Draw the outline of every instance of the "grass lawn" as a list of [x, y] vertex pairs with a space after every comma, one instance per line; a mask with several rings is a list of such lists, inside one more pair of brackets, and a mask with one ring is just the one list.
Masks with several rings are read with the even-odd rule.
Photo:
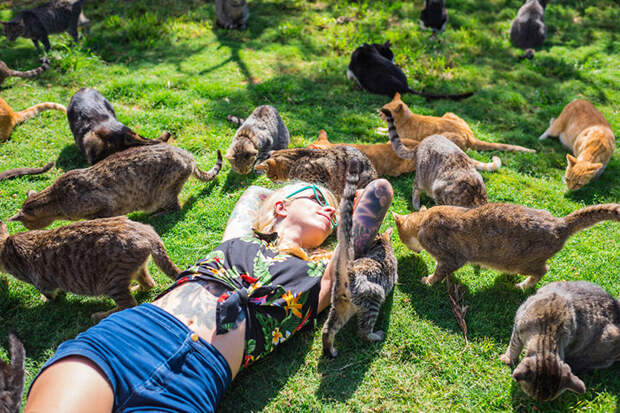
[[[86, 1], [85, 14], [93, 22], [76, 47], [67, 34], [51, 35], [51, 68], [36, 80], [8, 79], [0, 94], [17, 111], [46, 100], [66, 104], [79, 87], [94, 87], [112, 102], [120, 120], [144, 136], [155, 138], [165, 129], [176, 136], [175, 144], [192, 152], [205, 171], [215, 163], [217, 149], [226, 150], [236, 129], [225, 120], [230, 113], [245, 117], [259, 104], [276, 105], [291, 133], [292, 146], [304, 146], [315, 139], [320, 129], [326, 130], [332, 142], [383, 142], [385, 138], [374, 133], [376, 127], [385, 126], [376, 111], [390, 99], [360, 91], [344, 77], [351, 53], [359, 43], [392, 40], [396, 63], [405, 70], [412, 88], [437, 93], [477, 92], [462, 102], [443, 100], [431, 102], [409, 94], [403, 98], [415, 113], [440, 116], [449, 110], [464, 118], [480, 139], [535, 148], [536, 154], [467, 151], [475, 159], [489, 161], [492, 155], [501, 156], [503, 167], [496, 173], [483, 173], [490, 200], [543, 208], [560, 217], [587, 205], [620, 201], [620, 150], [616, 152], [600, 179], [571, 194], [562, 182], [567, 152], [555, 138], [541, 143], [536, 139], [567, 103], [581, 97], [594, 103], [618, 134], [620, 130], [620, 39], [617, 31], [620, 8], [614, 0], [552, 2], [547, 9], [548, 39], [532, 61], [517, 61], [520, 51], [509, 46], [509, 26], [522, 2], [518, 0], [465, 0], [448, 2], [450, 21], [440, 41], [430, 42], [417, 24], [423, 1], [353, 1], [251, 0], [249, 27], [244, 32], [215, 29], [215, 4], [201, 0]], [[353, 322], [336, 337], [340, 355], [335, 361], [321, 357], [320, 327], [298, 334], [274, 353], [240, 374], [222, 400], [221, 411], [573, 411], [618, 411], [620, 407], [620, 364], [582, 377], [588, 389], [584, 396], [566, 393], [552, 403], [533, 403], [510, 378], [511, 371], [497, 359], [508, 344], [516, 308], [534, 291], [520, 292], [512, 286], [523, 277], [466, 266], [454, 275], [464, 284], [470, 342], [467, 346], [450, 309], [445, 285], [422, 286], [418, 280], [433, 271], [435, 263], [428, 253], [413, 254], [394, 235], [393, 242], [399, 261], [400, 279], [377, 324], [388, 333], [384, 342], [369, 344], [357, 339]], [[112, 299], [69, 295], [60, 302], [44, 303], [35, 288], [2, 273], [0, 283], [0, 356], [7, 360], [7, 333], [14, 327], [27, 347], [27, 386], [60, 343], [91, 327], [90, 313], [113, 308]], [[174, 262], [181, 268], [192, 264], [218, 244], [229, 214], [240, 195], [251, 184], [273, 186], [264, 176], [234, 174], [226, 162], [219, 176], [207, 185], [191, 178], [181, 192], [182, 211], [155, 218], [136, 212], [130, 218], [153, 225], [161, 236]], [[5, 220], [19, 209], [29, 189], [42, 190], [67, 170], [88, 166], [76, 147], [65, 116], [50, 110], [18, 127], [9, 141], [0, 145], [0, 170], [56, 162], [56, 167], [45, 174], [0, 183], [0, 218]], [[549, 263], [550, 270], [537, 287], [559, 280], [587, 280], [597, 283], [616, 296], [620, 295], [620, 223], [603, 223], [575, 235]], [[38, 66], [38, 55], [30, 40], [8, 41], [0, 36], [0, 58], [13, 68], [23, 70]], [[412, 175], [391, 179], [396, 194], [392, 210], [402, 214], [411, 212]], [[151, 263], [157, 289], [136, 295], [139, 302], [150, 302], [170, 281]], [[26, 5], [40, 3], [29, 0], [0, 2], [0, 20], [8, 20]], [[21, 224], [8, 223], [10, 234], [26, 230]], [[351, 21], [338, 25], [338, 16], [351, 17]], [[390, 214], [383, 227], [394, 224]], [[50, 229], [67, 224], [57, 221]]]

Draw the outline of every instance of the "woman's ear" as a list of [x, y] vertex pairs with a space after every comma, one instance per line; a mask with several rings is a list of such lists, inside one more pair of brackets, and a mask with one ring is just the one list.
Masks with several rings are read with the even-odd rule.
[[281, 200], [283, 201], [279, 201], [274, 204], [274, 212], [277, 218], [278, 217], [285, 218], [288, 214], [288, 202], [285, 200]]

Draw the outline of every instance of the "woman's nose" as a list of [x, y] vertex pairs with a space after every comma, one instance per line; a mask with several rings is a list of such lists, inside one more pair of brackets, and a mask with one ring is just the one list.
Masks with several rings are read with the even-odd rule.
[[324, 206], [323, 208], [325, 212], [327, 212], [330, 216], [331, 217], [335, 216], [336, 210], [334, 207], [330, 206]]

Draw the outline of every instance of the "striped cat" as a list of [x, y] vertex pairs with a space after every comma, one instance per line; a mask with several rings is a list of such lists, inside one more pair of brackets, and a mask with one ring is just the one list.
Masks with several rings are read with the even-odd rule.
[[385, 333], [379, 330], [373, 331], [382, 305], [397, 281], [397, 261], [391, 243], [392, 228], [377, 236], [365, 255], [354, 260], [353, 225], [353, 205], [360, 172], [358, 160], [353, 160], [348, 163], [349, 167], [339, 211], [338, 246], [334, 256], [335, 267], [330, 310], [322, 332], [323, 353], [335, 358], [339, 352], [333, 347], [334, 337], [353, 315], [358, 314], [358, 333], [361, 338], [370, 341], [382, 341]]
[[18, 71], [10, 69], [6, 64], [6, 63], [0, 60], [0, 85], [9, 77], [33, 78], [40, 75], [44, 72], [49, 68], [50, 64], [49, 60], [45, 56], [39, 60], [42, 65], [38, 68], [26, 71]]
[[9, 342], [11, 361], [10, 365], [0, 359], [0, 413], [12, 413], [19, 412], [23, 395], [24, 386], [25, 364], [25, 350], [23, 345], [15, 333], [9, 333]]
[[14, 112], [8, 104], [7, 102], [0, 98], [0, 142], [7, 141], [15, 127], [20, 124], [46, 110], [58, 110], [66, 113], [66, 108], [62, 105], [55, 103], [47, 102], [38, 104], [20, 112]]

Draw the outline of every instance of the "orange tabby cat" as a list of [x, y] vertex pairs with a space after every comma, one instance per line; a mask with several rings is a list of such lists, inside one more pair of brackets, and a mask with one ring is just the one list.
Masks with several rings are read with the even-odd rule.
[[[389, 110], [392, 114], [398, 135], [403, 138], [419, 141], [434, 134], [441, 134], [453, 142], [463, 150], [469, 148], [479, 150], [493, 150], [519, 152], [537, 152], [534, 150], [514, 145], [486, 142], [477, 139], [468, 125], [465, 121], [453, 113], [448, 112], [441, 117], [427, 116], [414, 114], [401, 99], [400, 93], [396, 93], [393, 100], [382, 108]], [[383, 113], [379, 115], [385, 120]]]
[[549, 128], [538, 139], [543, 140], [550, 136], [559, 136], [559, 141], [575, 155], [566, 154], [568, 163], [565, 174], [565, 182], [569, 190], [575, 190], [582, 187], [602, 173], [613, 154], [615, 143], [615, 138], [610, 125], [600, 112], [590, 102], [583, 100], [575, 100], [564, 107], [558, 119], [551, 119]]
[[[388, 176], [398, 176], [402, 174], [414, 171], [416, 166], [415, 159], [401, 159], [393, 150], [390, 143], [368, 144], [334, 144], [328, 141], [327, 135], [325, 131], [321, 130], [316, 141], [307, 146], [309, 148], [320, 149], [324, 149], [338, 145], [345, 145], [354, 147], [361, 151], [368, 157], [375, 168], [379, 176], [387, 175]], [[403, 143], [407, 148], [412, 149], [417, 146], [418, 142], [410, 139], [402, 139]]]
[[8, 104], [7, 102], [0, 98], [0, 142], [3, 142], [9, 139], [14, 127], [46, 110], [58, 110], [66, 113], [66, 108], [59, 104], [48, 102], [38, 104], [21, 112], [14, 112]]

